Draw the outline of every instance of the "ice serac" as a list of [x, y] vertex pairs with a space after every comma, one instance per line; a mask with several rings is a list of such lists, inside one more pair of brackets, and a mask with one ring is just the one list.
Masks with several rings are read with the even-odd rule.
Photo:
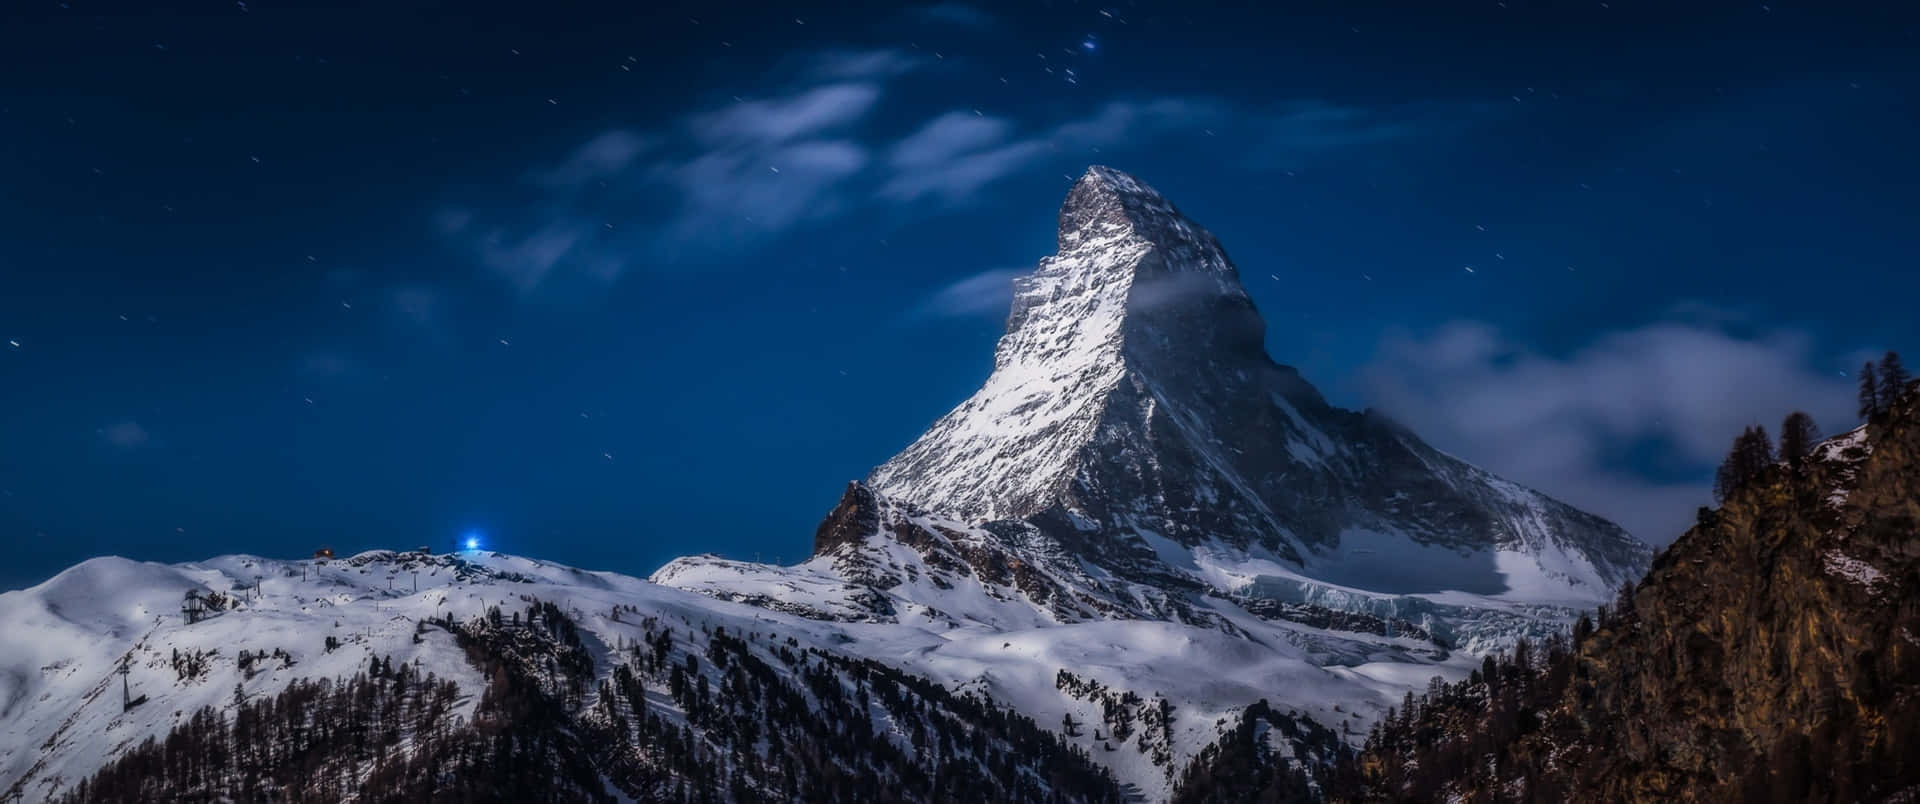
[[[1143, 182], [1111, 168], [1093, 167], [1075, 184], [1059, 214], [1058, 252], [1016, 283], [1013, 305], [991, 375], [980, 389], [867, 479], [874, 491], [933, 513], [972, 523], [1019, 519], [1038, 524], [1065, 549], [1125, 579], [1194, 572], [1193, 552], [1271, 560], [1320, 581], [1398, 595], [1454, 591], [1542, 602], [1598, 601], [1645, 570], [1651, 551], [1615, 525], [1443, 454], [1382, 415], [1334, 408], [1295, 369], [1275, 363], [1265, 351], [1265, 325], [1219, 241]], [[1215, 585], [1253, 584], [1259, 574], [1213, 579]]]

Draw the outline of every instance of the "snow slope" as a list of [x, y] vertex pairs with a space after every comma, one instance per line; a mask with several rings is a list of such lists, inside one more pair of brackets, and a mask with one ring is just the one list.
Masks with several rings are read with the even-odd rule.
[[[226, 556], [199, 563], [164, 565], [110, 557], [88, 560], [37, 586], [0, 595], [0, 738], [0, 795], [19, 790], [31, 802], [58, 792], [140, 740], [160, 734], [204, 705], [225, 706], [236, 696], [272, 695], [299, 678], [346, 678], [364, 670], [373, 656], [389, 657], [459, 684], [465, 713], [484, 684], [445, 631], [416, 631], [416, 622], [452, 614], [457, 620], [480, 616], [489, 606], [520, 608], [535, 597], [572, 609], [586, 631], [601, 637], [601, 648], [635, 638], [635, 627], [608, 619], [616, 605], [632, 605], [663, 617], [737, 624], [764, 621], [765, 613], [663, 588], [631, 577], [585, 571], [499, 554], [426, 555], [379, 551], [331, 561]], [[189, 623], [181, 608], [187, 590], [226, 595], [234, 602], [198, 622]], [[123, 712], [121, 665], [127, 659], [126, 689], [149, 700]], [[197, 675], [182, 675], [175, 657], [199, 658], [203, 667]], [[268, 654], [246, 671], [240, 666], [240, 651]]]
[[[676, 583], [723, 582], [728, 589], [759, 588], [815, 610], [793, 613], [723, 600], [643, 580], [493, 553], [430, 556], [382, 551], [328, 561], [229, 556], [192, 564], [164, 565], [108, 557], [87, 561], [36, 587], [0, 595], [0, 710], [0, 794], [17, 791], [33, 802], [56, 794], [148, 736], [158, 736], [202, 706], [228, 707], [237, 693], [248, 698], [277, 693], [297, 678], [346, 678], [363, 671], [374, 656], [388, 656], [458, 684], [464, 715], [484, 684], [445, 631], [415, 627], [423, 619], [479, 617], [488, 607], [519, 608], [536, 599], [554, 602], [574, 617], [606, 676], [612, 647], [640, 640], [640, 619], [793, 637], [799, 645], [878, 660], [933, 679], [955, 691], [979, 691], [1051, 726], [1066, 716], [1104, 730], [1099, 697], [1061, 689], [1061, 671], [1139, 696], [1127, 716], [1142, 724], [1164, 698], [1173, 713], [1165, 730], [1136, 727], [1129, 741], [1095, 740], [1093, 728], [1075, 739], [1147, 799], [1162, 799], [1187, 757], [1216, 738], [1242, 706], [1263, 697], [1337, 727], [1350, 721], [1356, 732], [1434, 672], [1462, 675], [1466, 660], [1428, 661], [1443, 652], [1421, 639], [1357, 634], [1257, 618], [1222, 597], [1204, 601], [1191, 612], [1196, 622], [1086, 618], [1068, 622], [1009, 588], [978, 584], [939, 599], [938, 612], [902, 599], [895, 617], [848, 621], [821, 617], [844, 605], [832, 572], [815, 564], [784, 568], [738, 563], [686, 562], [661, 570]], [[181, 606], [187, 590], [232, 596], [230, 605], [198, 622], [188, 623]], [[118, 666], [129, 657], [126, 687], [143, 702], [123, 712]], [[176, 655], [200, 660], [198, 673], [176, 671]], [[247, 671], [239, 664], [240, 651], [267, 654]]]

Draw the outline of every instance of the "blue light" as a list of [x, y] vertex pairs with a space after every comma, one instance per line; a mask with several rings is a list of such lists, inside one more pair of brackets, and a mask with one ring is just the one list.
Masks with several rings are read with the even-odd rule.
[[479, 543], [478, 539], [473, 537], [468, 537], [465, 541], [465, 546], [467, 550], [477, 550]]

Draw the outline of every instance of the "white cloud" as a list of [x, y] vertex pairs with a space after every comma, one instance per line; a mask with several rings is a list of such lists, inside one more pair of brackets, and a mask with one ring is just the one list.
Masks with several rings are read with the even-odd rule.
[[802, 71], [803, 76], [814, 81], [870, 80], [891, 78], [911, 71], [923, 65], [923, 60], [894, 49], [875, 49], [871, 50], [828, 50], [811, 57]]
[[841, 83], [807, 89], [791, 94], [765, 99], [739, 102], [719, 110], [699, 115], [692, 119], [690, 126], [697, 141], [714, 147], [733, 142], [777, 144], [857, 121], [868, 113], [880, 97], [880, 87], [867, 83]]
[[97, 431], [104, 442], [112, 446], [123, 449], [135, 449], [149, 442], [149, 434], [141, 425], [130, 419], [124, 419], [110, 424]]
[[802, 221], [836, 214], [842, 208], [836, 192], [844, 180], [862, 170], [869, 158], [863, 147], [851, 142], [810, 140], [766, 148], [712, 150], [669, 171], [670, 180], [680, 191], [683, 207], [665, 231], [671, 241], [679, 243], [765, 234], [784, 230]]
[[1071, 153], [1091, 157], [1096, 149], [1122, 143], [1143, 145], [1169, 132], [1183, 129], [1198, 132], [1219, 114], [1221, 106], [1209, 101], [1189, 99], [1162, 99], [1150, 101], [1111, 101], [1085, 117], [1068, 120], [1022, 137], [1013, 136], [1014, 126], [1006, 120], [956, 110], [939, 115], [893, 146], [889, 162], [894, 172], [878, 190], [880, 197], [897, 202], [931, 198], [950, 203], [963, 203], [996, 181], [1035, 166], [1054, 155]]
[[[869, 148], [847, 135], [867, 118], [884, 93], [881, 80], [911, 70], [915, 60], [895, 50], [827, 51], [810, 58], [799, 72], [807, 79], [767, 96], [698, 111], [656, 131], [609, 130], [587, 140], [557, 165], [531, 173], [535, 192], [514, 222], [482, 225], [466, 210], [441, 211], [435, 221], [437, 230], [474, 250], [482, 264], [520, 293], [533, 293], [563, 272], [604, 281], [616, 280], [634, 261], [667, 260], [688, 249], [734, 249], [801, 223], [834, 215], [848, 207], [841, 184], [864, 170], [870, 161]], [[625, 225], [638, 216], [648, 222]]]
[[1046, 156], [1049, 150], [1045, 142], [1037, 140], [1020, 140], [993, 147], [958, 154], [949, 159], [933, 161], [910, 167], [902, 167], [878, 190], [881, 197], [898, 201], [911, 201], [932, 197], [951, 203], [966, 201], [987, 186], [1032, 165]]
[[959, 154], [996, 145], [1008, 139], [1012, 125], [1001, 118], [984, 116], [962, 111], [951, 111], [933, 119], [892, 147], [890, 161], [895, 167], [905, 169], [920, 169], [950, 160]]
[[[785, 61], [776, 91], [694, 112], [649, 130], [612, 129], [587, 139], [554, 164], [529, 172], [530, 194], [518, 210], [485, 215], [466, 208], [442, 209], [433, 220], [439, 233], [473, 251], [480, 263], [519, 293], [532, 294], [564, 275], [612, 282], [635, 264], [698, 263], [711, 256], [749, 249], [798, 227], [828, 220], [865, 204], [915, 202], [963, 206], [1006, 177], [1064, 162], [1072, 171], [1106, 159], [1104, 151], [1149, 148], [1171, 134], [1199, 134], [1236, 118], [1222, 102], [1195, 98], [1113, 100], [1092, 108], [1082, 116], [1032, 126], [966, 109], [939, 113], [903, 135], [875, 136], [883, 121], [876, 116], [892, 80], [922, 64], [904, 50], [824, 50]], [[1310, 102], [1289, 107], [1295, 146], [1308, 142], [1314, 125], [1342, 129], [1341, 136], [1369, 139], [1387, 136], [1387, 129], [1358, 124], [1366, 114]], [[923, 12], [961, 19], [963, 7], [933, 7]]]
[[1078, 148], [1104, 147], [1162, 136], [1174, 132], [1200, 134], [1205, 128], [1226, 118], [1229, 107], [1220, 102], [1201, 98], [1162, 98], [1142, 101], [1115, 101], [1104, 104], [1088, 117], [1064, 122], [1049, 133], [1047, 138], [1062, 145]]
[[[1695, 322], [1666, 322], [1609, 334], [1563, 358], [1531, 351], [1482, 323], [1457, 321], [1424, 338], [1401, 334], [1388, 337], [1361, 378], [1373, 403], [1440, 448], [1613, 520], [1653, 544], [1667, 543], [1685, 529], [1696, 506], [1710, 503], [1708, 478], [1738, 432], [1756, 422], [1773, 431], [1789, 411], [1806, 409], [1831, 433], [1851, 427], [1852, 383], [1834, 372], [1815, 369], [1810, 338], [1788, 330], [1746, 339]], [[1623, 466], [1623, 453], [1645, 443], [1663, 447], [1670, 454], [1665, 474], [1684, 479], [1650, 481], [1646, 472]]]
[[549, 222], [537, 231], [512, 239], [497, 230], [480, 239], [481, 259], [516, 288], [524, 292], [536, 288], [553, 270], [580, 243], [587, 233], [587, 223], [562, 216]]
[[958, 318], [995, 315], [1004, 316], [1010, 311], [1014, 280], [1028, 271], [1009, 269], [993, 269], [969, 276], [943, 287], [910, 311], [908, 318]]
[[634, 132], [623, 130], [612, 130], [596, 136], [582, 145], [562, 164], [537, 174], [537, 179], [543, 183], [560, 187], [571, 187], [614, 176], [625, 170], [643, 153], [655, 144], [651, 139]]

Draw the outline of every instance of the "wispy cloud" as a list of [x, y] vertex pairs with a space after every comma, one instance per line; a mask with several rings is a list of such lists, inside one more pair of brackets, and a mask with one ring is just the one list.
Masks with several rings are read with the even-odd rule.
[[696, 116], [689, 125], [697, 142], [711, 147], [741, 143], [783, 143], [850, 123], [863, 117], [880, 97], [880, 87], [865, 83], [840, 83], [806, 89], [793, 94], [765, 99], [738, 102], [731, 106]]
[[933, 119], [891, 147], [890, 163], [900, 170], [920, 170], [932, 167], [967, 153], [996, 146], [1009, 139], [1012, 127], [1008, 121], [995, 117], [988, 117], [964, 111], [951, 111]]
[[[702, 263], [872, 204], [967, 206], [1004, 179], [1026, 171], [1103, 161], [1106, 151], [1148, 149], [1176, 136], [1200, 137], [1215, 127], [1255, 120], [1266, 149], [1301, 151], [1409, 137], [1420, 125], [1410, 112], [1355, 109], [1306, 101], [1274, 111], [1247, 111], [1207, 97], [1110, 99], [1068, 118], [1022, 120], [965, 109], [943, 110], [902, 131], [894, 122], [911, 113], [911, 100], [892, 100], [897, 82], [924, 63], [906, 50], [838, 50], [807, 53], [784, 61], [771, 90], [687, 114], [657, 127], [600, 131], [546, 166], [527, 172], [527, 196], [516, 210], [441, 209], [433, 221], [438, 232], [466, 248], [505, 285], [523, 294], [533, 294], [563, 276], [611, 282], [638, 264]], [[971, 19], [969, 6], [939, 5], [917, 12], [952, 21]]]
[[1011, 269], [992, 269], [963, 278], [940, 289], [909, 311], [908, 318], [914, 320], [962, 318], [1007, 315], [1011, 304], [1014, 280], [1028, 271]]
[[1406, 140], [1440, 137], [1466, 130], [1477, 120], [1492, 112], [1478, 104], [1424, 102], [1370, 106], [1339, 105], [1319, 100], [1293, 101], [1244, 116], [1254, 130], [1253, 162], [1256, 167], [1298, 168], [1313, 160], [1343, 149]]
[[537, 173], [536, 178], [539, 182], [558, 187], [573, 187], [614, 176], [630, 167], [638, 157], [655, 144], [651, 139], [631, 131], [612, 130], [595, 137], [581, 146], [562, 164]]
[[898, 202], [931, 198], [950, 203], [965, 202], [992, 183], [1031, 167], [1059, 153], [1086, 153], [1124, 141], [1142, 145], [1173, 130], [1198, 131], [1222, 113], [1222, 106], [1216, 102], [1194, 99], [1160, 99], [1148, 101], [1115, 101], [1104, 104], [1087, 116], [1068, 120], [1016, 137], [1015, 128], [1008, 120], [955, 110], [934, 118], [893, 146], [888, 160], [893, 173], [877, 191], [880, 197]]
[[443, 292], [429, 285], [414, 283], [396, 285], [383, 290], [381, 301], [390, 320], [403, 331], [435, 344], [444, 344], [452, 339], [452, 323], [448, 315], [446, 299]]
[[869, 156], [864, 146], [845, 140], [810, 140], [791, 143], [771, 143], [763, 147], [715, 150], [667, 170], [665, 174], [682, 195], [682, 207], [663, 233], [672, 244], [753, 238], [784, 230], [803, 220], [837, 215], [845, 203], [837, 194], [843, 180], [861, 171]]
[[925, 60], [894, 49], [844, 50], [844, 49], [822, 51], [807, 58], [800, 72], [803, 80], [822, 82], [854, 80], [870, 81], [887, 79], [903, 75], [923, 65]]
[[600, 280], [616, 279], [637, 261], [669, 261], [691, 248], [740, 248], [806, 221], [829, 217], [847, 208], [842, 184], [868, 167], [871, 148], [853, 135], [885, 94], [886, 81], [912, 70], [918, 61], [894, 50], [834, 50], [811, 55], [795, 71], [799, 78], [770, 93], [695, 112], [656, 130], [611, 129], [588, 139], [557, 164], [532, 172], [530, 197], [516, 215], [492, 221], [469, 210], [442, 210], [434, 223], [443, 234], [473, 250], [482, 263], [514, 290], [531, 294], [564, 272]]
[[[1807, 410], [1832, 433], [1852, 426], [1850, 382], [1834, 372], [1817, 369], [1809, 337], [1785, 330], [1742, 338], [1694, 321], [1669, 321], [1607, 335], [1564, 358], [1541, 354], [1481, 323], [1457, 322], [1423, 337], [1403, 333], [1387, 338], [1362, 380], [1374, 404], [1445, 450], [1614, 520], [1649, 542], [1666, 543], [1683, 531], [1695, 507], [1709, 502], [1708, 478], [1738, 432], [1756, 422], [1772, 431], [1790, 410]], [[1624, 465], [1623, 455], [1644, 444], [1666, 449], [1669, 465], [1651, 473]], [[1646, 479], [1665, 475], [1682, 479], [1665, 482]]]
[[109, 424], [96, 431], [103, 442], [117, 448], [130, 450], [143, 446], [150, 440], [149, 433], [136, 420], [124, 419]]

